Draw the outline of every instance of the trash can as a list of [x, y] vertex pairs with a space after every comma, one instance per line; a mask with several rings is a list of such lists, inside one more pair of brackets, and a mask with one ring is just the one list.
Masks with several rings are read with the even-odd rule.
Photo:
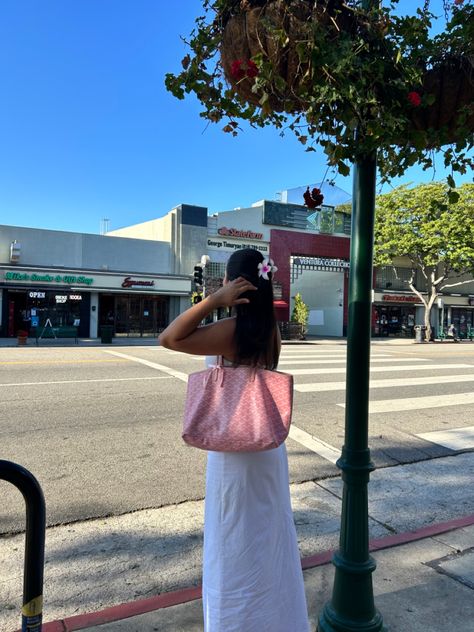
[[101, 343], [106, 344], [110, 344], [112, 343], [113, 333], [113, 326], [107, 325], [105, 325], [100, 328]]
[[424, 340], [427, 327], [425, 326], [416, 325], [414, 328], [415, 332], [415, 342], [418, 343], [422, 343]]

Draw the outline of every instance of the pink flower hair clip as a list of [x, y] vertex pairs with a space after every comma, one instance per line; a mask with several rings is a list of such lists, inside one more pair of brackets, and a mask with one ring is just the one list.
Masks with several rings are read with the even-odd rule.
[[277, 272], [278, 268], [274, 264], [273, 260], [268, 258], [264, 258], [262, 262], [258, 264], [258, 276], [263, 278], [268, 281], [269, 279], [268, 274]]

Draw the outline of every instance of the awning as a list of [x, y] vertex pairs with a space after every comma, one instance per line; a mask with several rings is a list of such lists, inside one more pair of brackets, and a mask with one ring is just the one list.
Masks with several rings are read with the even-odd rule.
[[275, 300], [274, 303], [273, 302], [275, 308], [288, 308], [289, 306], [287, 302], [283, 300]]

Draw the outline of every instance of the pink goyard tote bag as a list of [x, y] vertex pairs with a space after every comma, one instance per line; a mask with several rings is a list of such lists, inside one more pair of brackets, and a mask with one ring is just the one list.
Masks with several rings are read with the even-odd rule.
[[182, 437], [187, 444], [205, 450], [231, 452], [250, 452], [266, 450], [278, 447], [288, 436], [291, 421], [293, 397], [293, 376], [280, 372], [245, 366], [231, 367], [223, 366], [221, 360], [217, 366], [189, 375]]

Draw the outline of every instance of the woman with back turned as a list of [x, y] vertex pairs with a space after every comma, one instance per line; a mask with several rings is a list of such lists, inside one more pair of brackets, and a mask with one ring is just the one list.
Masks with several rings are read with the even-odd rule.
[[[204, 632], [309, 632], [309, 627], [301, 566], [290, 500], [286, 445], [282, 444], [278, 448], [257, 452], [208, 452], [206, 484], [203, 569]], [[255, 249], [243, 249], [233, 253], [228, 262], [223, 287], [176, 318], [160, 336], [160, 343], [165, 347], [186, 353], [206, 355], [207, 366], [216, 365], [218, 355], [229, 365], [251, 365], [273, 370], [277, 367], [281, 344], [273, 306], [272, 271], [276, 269]], [[234, 316], [200, 327], [201, 321], [215, 310], [224, 307], [234, 307]]]

